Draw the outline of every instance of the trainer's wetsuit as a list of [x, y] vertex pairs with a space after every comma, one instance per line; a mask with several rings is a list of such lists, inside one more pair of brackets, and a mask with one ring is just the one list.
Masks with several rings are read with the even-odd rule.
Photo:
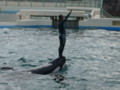
[[70, 11], [63, 21], [59, 22], [58, 29], [59, 27], [59, 38], [60, 42], [59, 51], [59, 57], [62, 57], [62, 54], [65, 46], [66, 40], [66, 33], [64, 24], [66, 20], [67, 20], [71, 13], [71, 11]]

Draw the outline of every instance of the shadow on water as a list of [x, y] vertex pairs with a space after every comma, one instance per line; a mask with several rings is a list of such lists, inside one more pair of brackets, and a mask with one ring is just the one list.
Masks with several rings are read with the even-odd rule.
[[58, 84], [56, 88], [55, 86], [56, 90], [58, 87], [58, 89], [62, 89], [66, 88], [66, 90], [68, 86], [69, 88], [69, 83], [68, 83], [61, 81], [56, 81], [56, 80], [54, 81]]

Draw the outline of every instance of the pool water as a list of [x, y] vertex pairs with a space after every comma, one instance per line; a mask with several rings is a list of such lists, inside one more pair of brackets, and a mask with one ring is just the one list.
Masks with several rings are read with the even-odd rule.
[[64, 80], [60, 81], [53, 80], [55, 79], [49, 75], [40, 75], [32, 74], [28, 72], [24, 72], [22, 71], [27, 70], [35, 67], [44, 65], [45, 64], [58, 57], [58, 45], [59, 47], [58, 31], [54, 29], [40, 28], [13, 28], [9, 29], [7, 28], [3, 28], [5, 29], [0, 29], [0, 67], [8, 66], [10, 67], [14, 67], [15, 70], [0, 70], [0, 90], [119, 90], [120, 86], [120, 32], [115, 31], [97, 30], [93, 29], [87, 30], [71, 30], [67, 29], [67, 40], [64, 52], [64, 56], [67, 58], [66, 67], [63, 71], [58, 73], [64, 76]]

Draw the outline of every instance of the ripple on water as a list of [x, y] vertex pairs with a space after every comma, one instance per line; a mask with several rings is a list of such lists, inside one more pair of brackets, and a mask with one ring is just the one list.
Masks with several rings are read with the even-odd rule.
[[24, 68], [24, 70], [28, 69], [45, 64], [58, 57], [58, 48], [59, 44], [58, 31], [54, 29], [53, 30], [44, 28], [46, 29], [22, 28], [14, 28], [10, 29], [4, 28], [6, 29], [0, 29], [0, 63], [1, 66], [11, 66], [17, 69], [17, 71], [3, 71], [5, 72], [0, 71], [0, 90], [41, 90], [39, 89], [46, 90], [79, 90], [92, 90], [119, 90], [120, 84], [119, 80], [120, 72], [119, 65], [120, 67], [120, 59], [119, 61], [120, 55], [120, 44], [119, 46], [120, 38], [120, 32], [113, 31], [99, 30], [66, 30], [67, 32], [67, 40], [64, 52], [65, 57], [66, 56], [67, 60], [66, 64], [67, 64], [66, 68], [61, 72], [60, 73], [64, 76], [64, 80], [62, 81], [57, 82], [54, 78], [49, 75], [42, 76], [40, 75], [34, 75], [26, 72], [21, 72]]

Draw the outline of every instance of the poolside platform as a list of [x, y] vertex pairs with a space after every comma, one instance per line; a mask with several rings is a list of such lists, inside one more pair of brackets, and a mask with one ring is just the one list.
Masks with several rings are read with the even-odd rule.
[[[89, 3], [85, 4], [85, 2], [81, 1], [75, 1], [73, 4], [72, 1], [60, 2], [31, 2], [33, 3], [27, 2], [16, 2], [12, 3], [12, 1], [10, 1], [6, 2], [6, 7], [5, 4], [4, 6], [5, 2], [0, 1], [2, 5], [0, 7], [0, 26], [1, 28], [6, 27], [40, 27], [53, 28], [57, 28], [58, 22], [58, 18], [57, 18], [61, 13], [64, 17], [65, 16], [70, 12], [68, 11], [72, 9], [73, 11], [70, 17], [66, 23], [66, 28], [78, 29], [81, 28], [100, 28], [110, 30], [115, 30], [120, 31], [120, 18], [104, 17], [102, 13], [101, 14], [102, 10], [100, 7], [97, 6], [100, 6], [98, 1], [96, 0], [96, 2], [94, 3]], [[39, 7], [37, 7], [37, 4], [39, 4]], [[81, 7], [78, 7], [79, 3]], [[87, 5], [89, 7], [84, 7]], [[47, 6], [45, 5], [50, 4]], [[35, 6], [32, 5], [35, 4]], [[12, 9], [11, 10], [11, 11], [8, 10]], [[94, 4], [94, 8], [93, 6]], [[30, 5], [32, 6], [29, 6]]]

